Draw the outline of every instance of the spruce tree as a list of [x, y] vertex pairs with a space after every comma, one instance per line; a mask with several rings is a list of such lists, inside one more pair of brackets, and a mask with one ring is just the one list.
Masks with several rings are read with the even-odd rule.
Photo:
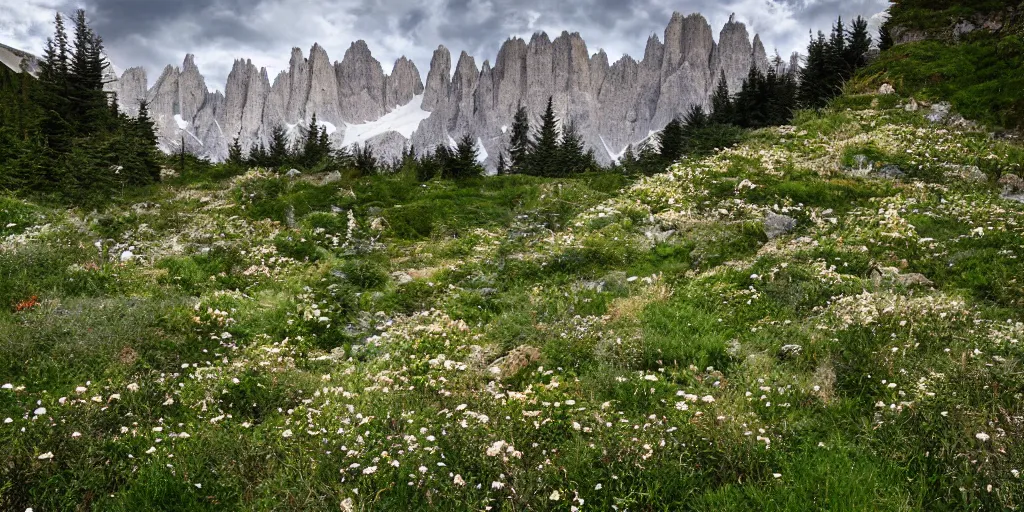
[[239, 137], [235, 136], [229, 148], [227, 162], [230, 165], [234, 167], [239, 168], [244, 166], [243, 156], [243, 152]]
[[893, 46], [894, 44], [888, 24], [888, 23], [882, 25], [879, 29], [879, 50], [883, 51], [887, 50]]
[[733, 122], [732, 101], [728, 87], [728, 85], [724, 70], [722, 70], [719, 79], [718, 84], [712, 98], [712, 104], [711, 121], [720, 124], [728, 124]]
[[508, 164], [506, 159], [504, 149], [499, 154], [498, 159], [496, 171], [497, 171], [497, 175], [505, 175], [509, 173]]
[[285, 129], [281, 126], [277, 126], [272, 129], [270, 145], [268, 149], [268, 153], [266, 161], [267, 166], [273, 168], [279, 168], [288, 164], [290, 159], [287, 138]]
[[673, 118], [658, 135], [659, 155], [663, 164], [668, 165], [678, 160], [682, 153], [684, 139], [682, 123], [677, 118]]
[[250, 167], [265, 167], [269, 165], [268, 161], [269, 161], [267, 149], [261, 140], [258, 144], [250, 148], [250, 151], [246, 160], [246, 164]]
[[449, 156], [442, 171], [442, 177], [449, 179], [464, 179], [482, 175], [484, 171], [483, 167], [478, 163], [479, 155], [474, 138], [467, 133], [460, 138], [453, 152], [446, 152]]
[[527, 173], [542, 176], [557, 176], [561, 174], [559, 167], [559, 143], [558, 122], [553, 111], [553, 100], [550, 96], [545, 111], [541, 119], [541, 127], [533, 139], [532, 148], [529, 158]]
[[311, 168], [320, 162], [320, 152], [319, 148], [320, 134], [320, 129], [315, 112], [311, 117], [310, 121], [304, 132], [303, 144], [300, 157], [300, 161], [305, 168]]
[[565, 125], [558, 149], [558, 164], [556, 168], [557, 175], [564, 176], [587, 172], [592, 167], [577, 128], [574, 122], [570, 122]]
[[829, 80], [828, 76], [826, 50], [828, 45], [823, 34], [819, 31], [816, 38], [812, 37], [808, 46], [806, 62], [800, 73], [799, 99], [803, 106], [809, 108], [819, 108], [825, 104], [830, 96], [828, 88]]
[[635, 172], [638, 164], [638, 159], [634, 151], [634, 148], [632, 144], [628, 144], [618, 162], [625, 172], [630, 173]]
[[335, 149], [331, 150], [331, 157], [335, 165], [345, 168], [346, 167], [351, 167], [354, 165], [353, 156], [348, 147], [342, 146]]
[[853, 72], [867, 64], [867, 54], [873, 42], [868, 30], [868, 22], [863, 18], [858, 16], [854, 21], [847, 36], [848, 40], [846, 45], [845, 54], [845, 60], [849, 69], [846, 78], [852, 77]]
[[71, 119], [77, 135], [89, 134], [109, 127], [109, 112], [106, 94], [103, 89], [103, 73], [107, 65], [103, 56], [103, 48], [101, 40], [88, 25], [84, 10], [79, 9], [74, 19], [75, 33], [71, 51], [69, 99], [71, 103]]
[[[69, 46], [67, 33], [62, 16], [58, 13], [55, 18], [55, 37], [48, 38], [41, 63], [39, 77], [40, 87], [36, 88], [37, 93], [34, 101], [44, 109], [40, 127], [48, 148], [53, 155], [66, 154], [71, 148], [71, 142], [75, 135], [69, 121], [71, 117], [69, 95], [70, 83]], [[53, 165], [45, 165], [40, 182], [52, 184], [55, 179]]]
[[352, 147], [352, 152], [354, 160], [354, 166], [361, 176], [369, 176], [377, 173], [380, 166], [380, 164], [372, 148], [367, 142], [361, 146], [355, 143]]
[[139, 110], [137, 115], [134, 120], [135, 137], [137, 138], [140, 165], [142, 165], [145, 172], [153, 182], [160, 181], [160, 159], [155, 128], [155, 124], [149, 114], [147, 101], [144, 100], [139, 103]]
[[662, 160], [658, 146], [658, 135], [653, 135], [642, 142], [639, 146], [637, 154], [637, 162], [636, 167], [641, 173], [649, 174], [663, 171], [665, 167]]
[[525, 172], [528, 156], [531, 151], [530, 129], [529, 124], [528, 115], [525, 107], [519, 104], [512, 124], [509, 154], [510, 158], [510, 171], [519, 173]]

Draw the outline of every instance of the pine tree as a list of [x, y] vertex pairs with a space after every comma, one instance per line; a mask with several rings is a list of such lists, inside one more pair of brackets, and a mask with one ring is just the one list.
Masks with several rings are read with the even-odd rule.
[[321, 159], [319, 144], [321, 129], [317, 121], [315, 112], [311, 117], [310, 121], [304, 132], [303, 144], [300, 157], [301, 164], [308, 169], [314, 167]]
[[505, 175], [509, 173], [508, 163], [506, 159], [504, 149], [499, 153], [498, 160], [496, 170], [498, 175]]
[[281, 126], [277, 126], [272, 129], [270, 145], [266, 161], [267, 166], [273, 168], [278, 168], [288, 165], [290, 158], [288, 147], [288, 143], [285, 129]]
[[511, 131], [510, 147], [509, 151], [511, 172], [525, 172], [525, 168], [531, 148], [530, 131], [528, 115], [525, 107], [519, 104], [513, 120]]
[[148, 175], [151, 181], [155, 182], [160, 180], [160, 159], [155, 128], [155, 124], [149, 114], [147, 101], [144, 100], [139, 103], [139, 110], [137, 115], [134, 120], [135, 135], [137, 139], [139, 155], [139, 162], [143, 167], [144, 172]]
[[592, 167], [577, 128], [574, 122], [569, 122], [564, 128], [558, 149], [558, 164], [556, 168], [558, 175], [565, 176], [587, 172]]
[[634, 148], [632, 144], [628, 144], [618, 162], [625, 172], [630, 173], [635, 172], [638, 164], [638, 159], [634, 151]]
[[637, 161], [636, 168], [641, 172], [648, 174], [662, 171], [665, 167], [663, 164], [658, 145], [658, 136], [654, 135], [646, 139], [641, 143], [637, 152]]
[[890, 49], [894, 44], [890, 30], [887, 22], [879, 28], [879, 50], [884, 51]]
[[724, 124], [734, 123], [733, 114], [732, 101], [728, 87], [728, 85], [724, 70], [722, 70], [719, 79], [718, 84], [712, 98], [712, 104], [711, 121], [715, 123]]
[[868, 30], [868, 22], [863, 18], [858, 16], [854, 21], [847, 36], [848, 40], [846, 45], [845, 56], [845, 60], [848, 67], [848, 73], [845, 79], [849, 79], [852, 76], [853, 72], [867, 64], [867, 54], [873, 42]]
[[[70, 114], [69, 90], [70, 86], [69, 46], [67, 33], [62, 16], [58, 13], [55, 18], [55, 35], [47, 40], [39, 75], [40, 87], [36, 88], [35, 102], [44, 109], [40, 127], [47, 146], [52, 154], [61, 154], [69, 152], [74, 134], [69, 122]], [[55, 180], [53, 165], [44, 165], [45, 170], [39, 178], [40, 184], [47, 183], [52, 185]]]
[[380, 164], [372, 148], [367, 142], [361, 146], [355, 143], [352, 147], [352, 152], [354, 159], [354, 166], [361, 176], [369, 176], [377, 173], [380, 166]]
[[350, 167], [354, 166], [354, 161], [353, 156], [348, 147], [341, 146], [331, 152], [331, 157], [335, 165], [342, 167]]
[[243, 159], [243, 152], [239, 137], [235, 136], [229, 148], [227, 163], [232, 166], [238, 168], [243, 167], [244, 164]]
[[453, 168], [449, 169], [449, 177], [456, 179], [462, 179], [481, 176], [484, 172], [483, 168], [479, 163], [479, 154], [475, 139], [471, 135], [467, 134], [459, 139], [454, 153]]
[[711, 122], [710, 117], [704, 110], [703, 106], [697, 105], [692, 105], [683, 118], [683, 123], [687, 128], [694, 129], [698, 129], [706, 127]]
[[110, 127], [110, 112], [106, 94], [103, 89], [103, 72], [107, 65], [103, 57], [103, 48], [101, 39], [89, 28], [84, 10], [79, 9], [74, 19], [75, 35], [71, 50], [69, 99], [71, 104], [71, 121], [77, 135], [90, 134]]
[[331, 158], [331, 153], [332, 147], [330, 142], [329, 135], [326, 128], [320, 130], [319, 138], [317, 142], [317, 153], [320, 161]]
[[677, 118], [673, 118], [663, 129], [657, 136], [657, 142], [659, 146], [659, 155], [663, 164], [668, 165], [678, 160], [681, 156], [684, 139], [682, 123]]
[[245, 163], [250, 167], [265, 167], [269, 165], [269, 156], [266, 148], [263, 142], [261, 141], [256, 145], [251, 147]]
[[553, 100], [550, 96], [545, 112], [541, 119], [541, 126], [532, 143], [532, 150], [529, 155], [527, 173], [542, 176], [557, 176], [562, 174], [559, 168], [559, 143], [558, 122], [553, 111]]
[[809, 43], [805, 65], [801, 70], [800, 79], [799, 99], [802, 105], [809, 108], [819, 108], [825, 104], [830, 96], [826, 53], [828, 44], [823, 33], [818, 32], [817, 37], [812, 37]]

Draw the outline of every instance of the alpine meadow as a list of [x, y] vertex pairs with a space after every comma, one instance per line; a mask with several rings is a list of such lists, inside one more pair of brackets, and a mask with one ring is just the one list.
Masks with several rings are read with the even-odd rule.
[[400, 58], [389, 75], [360, 40], [332, 65], [323, 47], [295, 51], [276, 77], [247, 60], [236, 60], [221, 91], [211, 92], [192, 54], [149, 84], [144, 67], [114, 70], [105, 40], [87, 11], [53, 16], [44, 48], [0, 49], [0, 511], [295, 510], [819, 511], [1021, 510], [1024, 499], [1024, 2], [898, 0], [880, 18], [832, 16], [831, 30], [813, 33], [793, 58], [774, 56], [733, 17], [715, 38], [704, 16], [674, 14], [640, 60], [588, 51], [580, 33], [507, 39], [492, 64], [437, 48], [424, 82], [412, 59]]

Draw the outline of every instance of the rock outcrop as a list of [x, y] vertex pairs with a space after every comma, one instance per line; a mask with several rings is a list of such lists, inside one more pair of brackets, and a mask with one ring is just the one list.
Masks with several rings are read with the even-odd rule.
[[126, 70], [117, 81], [112, 88], [116, 94], [116, 98], [121, 109], [128, 115], [133, 117], [137, 115], [141, 102], [146, 101], [147, 97], [147, 75], [145, 70], [140, 67], [133, 67]]
[[[307, 58], [299, 48], [293, 48], [288, 70], [280, 72], [271, 83], [267, 71], [246, 60], [235, 61], [223, 93], [210, 93], [190, 54], [180, 68], [167, 67], [147, 93], [145, 72], [135, 67], [124, 72], [115, 88], [125, 112], [135, 114], [139, 99], [148, 99], [162, 149], [176, 152], [184, 140], [186, 150], [217, 160], [226, 157], [230, 142], [237, 136], [245, 149], [269, 142], [271, 131], [280, 125], [296, 138], [314, 113], [336, 145], [361, 141], [379, 147], [378, 155], [395, 158], [410, 143], [422, 154], [467, 134], [474, 137], [491, 167], [508, 142], [508, 129], [517, 108], [524, 105], [535, 122], [550, 99], [562, 124], [574, 123], [582, 138], [601, 164], [615, 160], [629, 144], [639, 143], [694, 105], [706, 107], [723, 74], [731, 92], [737, 92], [752, 65], [766, 71], [770, 64], [759, 36], [750, 37], [745, 26], [731, 17], [715, 39], [710, 25], [701, 14], [675, 14], [668, 23], [663, 40], [652, 34], [640, 62], [626, 55], [612, 63], [602, 49], [591, 55], [581, 34], [564, 32], [553, 40], [539, 32], [528, 41], [512, 37], [501, 46], [493, 65], [461, 51], [452, 74], [452, 54], [442, 45], [435, 50], [424, 82], [416, 65], [402, 56], [387, 75], [364, 41], [353, 42], [340, 62], [331, 63], [325, 49], [314, 43]], [[775, 60], [777, 69], [795, 72], [796, 56], [788, 65]]]

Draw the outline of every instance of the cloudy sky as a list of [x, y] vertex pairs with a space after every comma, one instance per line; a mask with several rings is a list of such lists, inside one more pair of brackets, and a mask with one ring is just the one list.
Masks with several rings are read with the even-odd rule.
[[827, 30], [836, 17], [871, 16], [886, 10], [888, 0], [586, 0], [570, 2], [543, 0], [0, 0], [0, 43], [39, 54], [51, 31], [54, 12], [73, 13], [78, 7], [85, 8], [95, 30], [104, 38], [108, 55], [118, 69], [141, 65], [147, 70], [151, 86], [166, 64], [180, 65], [186, 53], [193, 53], [210, 89], [222, 89], [234, 58], [250, 58], [258, 66], [267, 67], [271, 77], [287, 66], [292, 46], [305, 50], [318, 41], [334, 60], [340, 60], [352, 41], [363, 38], [388, 73], [395, 59], [403, 54], [414, 61], [425, 79], [432, 51], [441, 43], [453, 52], [453, 63], [462, 49], [475, 56], [479, 67], [486, 58], [493, 62], [500, 44], [511, 35], [527, 38], [536, 31], [545, 31], [553, 37], [565, 30], [580, 32], [592, 53], [603, 47], [612, 61], [625, 53], [640, 59], [649, 34], [662, 34], [673, 11], [702, 13], [709, 20], [716, 35], [732, 12], [754, 33], [760, 34], [770, 55], [776, 48], [782, 56], [805, 49], [809, 30]]

